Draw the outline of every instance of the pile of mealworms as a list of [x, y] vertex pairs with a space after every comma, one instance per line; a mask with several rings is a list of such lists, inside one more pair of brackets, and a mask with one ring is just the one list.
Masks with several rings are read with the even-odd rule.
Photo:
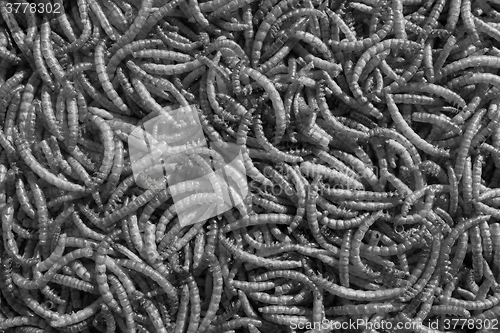
[[[500, 79], [500, 0], [169, 0], [0, 1], [0, 234], [0, 332], [276, 333], [361, 332], [365, 333], [494, 332], [500, 329]], [[156, 117], [166, 117], [182, 106], [195, 108], [207, 142], [240, 149], [244, 171], [232, 170], [226, 179], [215, 173], [205, 181], [193, 178], [176, 187], [175, 193], [185, 194], [180, 205], [173, 201], [174, 191], [167, 183], [176, 173], [165, 173], [157, 183], [148, 174], [157, 164], [136, 175], [128, 143], [133, 131]], [[221, 187], [233, 194], [245, 193], [231, 209], [197, 223], [182, 225], [179, 216], [209, 202], [211, 208]], [[200, 148], [186, 142], [169, 158], [184, 167], [211, 171], [211, 162], [221, 162], [219, 152], [210, 147]], [[163, 133], [143, 159], [156, 157], [162, 139], [175, 134]], [[152, 133], [153, 138], [163, 129], [160, 121]]]

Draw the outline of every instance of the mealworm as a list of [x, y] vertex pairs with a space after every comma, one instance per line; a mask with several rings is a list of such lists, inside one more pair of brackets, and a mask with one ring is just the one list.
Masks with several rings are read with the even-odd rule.
[[[145, 82], [149, 82], [156, 88], [160, 88], [166, 90], [172, 94], [182, 106], [188, 106], [188, 103], [184, 96], [183, 96], [171, 82], [164, 78], [154, 77], [143, 70], [143, 69], [136, 65], [131, 61], [127, 61], [127, 65], [138, 77], [142, 78]], [[152, 97], [149, 97], [149, 94], [142, 83], [137, 83], [136, 77], [132, 77], [132, 84], [142, 98], [144, 98], [146, 102], [152, 103]], [[158, 112], [161, 113], [161, 108], [156, 102], [155, 106]], [[153, 107], [152, 110], [156, 110]], [[144, 67], [144, 63], [142, 67]]]
[[105, 46], [104, 41], [98, 43], [95, 52], [95, 63], [97, 75], [105, 93], [108, 97], [115, 105], [120, 111], [127, 114], [129, 111], [126, 105], [114, 89], [111, 82], [106, 69], [105, 62], [104, 54], [105, 50], [104, 48]]
[[178, 298], [175, 289], [168, 280], [167, 280], [151, 267], [139, 262], [135, 262], [131, 260], [127, 259], [117, 259], [118, 264], [125, 267], [144, 274], [160, 285], [167, 295], [171, 306], [171, 312], [176, 314], [178, 303]]
[[143, 49], [145, 50], [140, 50], [132, 52], [132, 56], [135, 58], [153, 58], [170, 60], [180, 62], [188, 62], [192, 60], [192, 57], [186, 54], [174, 51], [161, 50], [157, 49]]
[[140, 40], [134, 41], [124, 46], [115, 52], [109, 60], [107, 64], [106, 70], [108, 74], [111, 81], [113, 80], [115, 71], [122, 60], [126, 58], [129, 55], [133, 54], [133, 52], [148, 48], [159, 47], [163, 45], [163, 42], [159, 39], [150, 39], [146, 40]]
[[19, 250], [14, 238], [12, 231], [12, 227], [14, 215], [14, 208], [13, 204], [10, 200], [5, 207], [2, 213], [2, 228], [4, 232], [3, 237], [4, 248], [7, 253], [18, 263], [29, 267], [37, 264], [38, 260], [34, 258], [30, 258], [26, 259], [21, 257], [19, 254]]
[[301, 31], [296, 31], [293, 36], [293, 37], [303, 41], [310, 44], [315, 48], [321, 52], [326, 59], [330, 59], [331, 55], [330, 51], [326, 45], [321, 41], [321, 39], [307, 32]]
[[262, 123], [260, 119], [255, 118], [253, 123], [255, 135], [260, 145], [267, 151], [277, 160], [293, 163], [301, 162], [303, 159], [299, 156], [294, 156], [278, 150], [278, 149], [269, 143], [266, 138], [262, 127]]
[[405, 290], [404, 288], [400, 288], [386, 289], [374, 291], [362, 291], [344, 287], [338, 285], [320, 276], [309, 276], [314, 282], [323, 288], [327, 291], [337, 296], [342, 297], [348, 299], [359, 301], [376, 301], [387, 300], [392, 299], [402, 294]]
[[147, 72], [154, 75], [165, 75], [163, 76], [177, 75], [192, 71], [196, 69], [203, 64], [197, 59], [180, 64], [170, 65], [166, 65], [150, 63], [143, 63], [139, 66]]
[[442, 68], [440, 74], [442, 79], [452, 74], [465, 69], [469, 67], [489, 67], [498, 68], [500, 65], [497, 58], [493, 56], [485, 55], [479, 56], [473, 56], [464, 58], [453, 62], [449, 64]]
[[478, 281], [482, 278], [483, 274], [483, 258], [482, 243], [481, 239], [479, 226], [476, 225], [470, 228], [469, 231], [470, 238], [472, 250], [472, 259], [474, 275], [476, 281]]
[[94, 180], [95, 184], [98, 185], [102, 183], [107, 177], [113, 166], [113, 163], [115, 147], [113, 137], [113, 133], [110, 126], [101, 118], [95, 115], [91, 115], [87, 118], [92, 122], [98, 127], [101, 132], [101, 138], [104, 149], [104, 156], [102, 160], [101, 165], [97, 174]]
[[63, 179], [58, 177], [49, 171], [35, 159], [30, 150], [26, 141], [15, 132], [13, 133], [17, 136], [16, 141], [16, 146], [18, 147], [20, 156], [29, 167], [41, 178], [45, 180], [49, 183], [61, 189], [69, 191], [78, 192], [84, 192], [85, 190], [81, 185], [75, 184]]
[[13, 273], [13, 281], [22, 288], [27, 289], [38, 289], [46, 285], [50, 280], [57, 272], [57, 271], [70, 262], [76, 259], [83, 258], [87, 258], [92, 256], [93, 252], [92, 248], [81, 248], [73, 251], [63, 256], [60, 260], [50, 267], [48, 271], [39, 279], [35, 280], [36, 281], [29, 280], [16, 273]]
[[5, 102], [5, 98], [6, 98], [8, 93], [12, 91], [14, 87], [18, 86], [23, 80], [29, 77], [30, 73], [28, 70], [18, 70], [7, 80], [5, 82], [0, 88], [0, 98], [2, 99], [2, 103]]
[[441, 296], [439, 299], [440, 302], [444, 303], [444, 305], [461, 307], [466, 310], [483, 310], [488, 309], [498, 304], [499, 300], [500, 293], [496, 293], [492, 296], [491, 296], [485, 300], [481, 301], [467, 301], [445, 296]]
[[421, 276], [416, 283], [410, 286], [410, 287], [400, 298], [401, 301], [406, 302], [411, 299], [416, 295], [421, 292], [426, 285], [431, 279], [435, 271], [438, 262], [439, 256], [438, 250], [441, 246], [442, 240], [442, 235], [438, 233], [433, 239], [431, 250], [431, 254], [429, 257], [428, 263], [423, 271]]
[[[124, 46], [128, 44], [134, 40], [136, 36], [138, 36], [143, 28], [149, 25], [147, 21], [152, 8], [153, 2], [152, 0], [143, 1], [139, 10], [133, 22], [125, 33], [117, 39], [115, 44], [111, 47], [110, 52], [114, 53]], [[170, 5], [175, 8], [174, 4]]]
[[324, 237], [320, 230], [318, 219], [318, 212], [316, 207], [316, 203], [318, 198], [318, 189], [317, 184], [322, 176], [316, 175], [312, 183], [307, 188], [308, 190], [306, 200], [306, 216], [309, 227], [314, 238], [322, 248], [338, 256], [339, 250], [337, 247], [332, 245], [324, 239]]
[[55, 85], [52, 79], [46, 66], [45, 65], [45, 61], [44, 61], [41, 49], [41, 43], [40, 36], [37, 36], [34, 42], [33, 52], [35, 64], [36, 66], [41, 79], [47, 86], [49, 88], [53, 91], [56, 89]]
[[90, 18], [96, 19], [99, 24], [106, 34], [111, 40], [116, 41], [119, 35], [115, 28], [111, 25], [109, 21], [100, 4], [94, 0], [88, 2], [91, 11], [89, 14]]
[[79, 231], [80, 231], [81, 235], [85, 236], [88, 238], [93, 239], [97, 241], [101, 241], [103, 240], [105, 236], [104, 235], [89, 228], [81, 219], [78, 213], [78, 212], [75, 211], [71, 213], [71, 218], [74, 224]]
[[412, 50], [419, 49], [415, 42], [399, 39], [388, 39], [372, 46], [365, 51], [358, 60], [353, 70], [352, 83], [353, 94], [363, 102], [366, 100], [366, 97], [360, 95], [359, 85], [357, 82], [360, 76], [363, 69], [370, 58], [383, 51], [389, 49], [408, 50], [406, 51]]
[[[29, 47], [32, 42], [34, 37], [34, 32], [31, 26], [28, 31], [30, 35], [29, 40], [23, 31], [20, 27], [13, 12], [12, 7], [10, 7], [11, 10], [8, 9], [7, 3], [8, 2], [4, 1], [0, 3], [1, 7], [1, 13], [2, 17], [6, 23], [12, 35], [12, 37], [15, 42], [21, 50], [23, 54], [27, 57], [31, 57], [31, 51]], [[32, 25], [32, 22], [29, 23]]]
[[455, 171], [457, 180], [460, 181], [462, 177], [463, 171], [465, 167], [466, 159], [470, 145], [474, 135], [478, 132], [479, 123], [482, 118], [486, 112], [485, 108], [480, 110], [480, 111], [475, 113], [471, 120], [469, 125], [464, 133], [463, 138], [460, 145], [457, 156], [456, 161]]
[[222, 232], [226, 233], [233, 230], [237, 230], [238, 228], [242, 228], [250, 226], [263, 224], [267, 223], [278, 224], [290, 224], [293, 218], [293, 215], [281, 214], [260, 214], [258, 215], [246, 216], [237, 221], [238, 222], [228, 224], [222, 228]]
[[17, 196], [22, 209], [23, 209], [30, 218], [34, 219], [35, 215], [35, 211], [30, 202], [23, 180], [20, 178], [16, 180], [16, 194]]
[[269, 32], [271, 37], [274, 38], [280, 27], [285, 21], [298, 16], [303, 16], [307, 15], [311, 17], [317, 17], [320, 19], [327, 19], [327, 15], [321, 11], [313, 8], [301, 8], [299, 9], [295, 9], [288, 12], [280, 16], [276, 22], [274, 23]]
[[440, 127], [455, 134], [462, 134], [462, 129], [454, 123], [447, 117], [443, 115], [438, 115], [426, 113], [414, 112], [412, 115], [412, 119], [413, 121], [430, 123], [435, 124]]
[[160, 187], [156, 189], [149, 189], [144, 192], [138, 197], [129, 204], [131, 205], [126, 206], [121, 209], [114, 212], [105, 217], [99, 224], [101, 227], [107, 228], [113, 225], [118, 222], [118, 220], [134, 212], [138, 209], [144, 205], [156, 195], [161, 189]]
[[43, 272], [47, 270], [54, 264], [62, 258], [66, 245], [66, 234], [62, 234], [59, 238], [56, 246], [50, 256], [48, 257], [44, 260], [38, 263], [34, 268], [38, 271]]
[[280, 142], [286, 128], [286, 123], [284, 106], [281, 97], [276, 89], [272, 83], [264, 75], [257, 71], [251, 68], [242, 65], [242, 72], [249, 76], [262, 86], [263, 89], [267, 92], [275, 110], [276, 124], [276, 130], [274, 140], [274, 145]]
[[343, 125], [331, 113], [328, 109], [328, 104], [327, 106], [326, 100], [324, 96], [324, 89], [322, 90], [318, 90], [317, 98], [321, 113], [322, 113], [323, 117], [332, 128], [334, 130], [349, 136], [357, 138], [366, 138], [366, 134]]
[[117, 295], [117, 298], [121, 306], [122, 312], [125, 319], [125, 323], [129, 331], [135, 329], [136, 325], [135, 321], [133, 317], [133, 310], [128, 296], [125, 289], [119, 280], [114, 275], [110, 275], [109, 280], [111, 291]]
[[188, 306], [190, 294], [189, 287], [186, 283], [182, 288], [179, 309], [176, 320], [175, 329], [174, 333], [179, 333], [184, 331], [186, 327], [186, 324], [188, 316]]
[[414, 132], [408, 125], [402, 117], [398, 110], [396, 105], [392, 97], [392, 95], [386, 94], [386, 99], [388, 107], [390, 114], [399, 130], [414, 144], [419, 148], [429, 154], [434, 156], [445, 157], [449, 157], [449, 152], [443, 150], [443, 149], [435, 147], [431, 145], [425, 141]]
[[293, 6], [296, 2], [293, 0], [288, 0], [290, 1], [280, 2], [273, 7], [265, 17], [263, 22], [259, 26], [259, 28], [255, 34], [255, 37], [251, 53], [252, 63], [251, 63], [253, 67], [257, 67], [260, 58], [262, 46], [267, 34], [271, 28], [277, 17], [279, 17], [288, 7]]
[[349, 254], [351, 247], [351, 242], [353, 231], [351, 230], [346, 230], [343, 236], [343, 240], [341, 246], [340, 254], [339, 259], [339, 276], [340, 284], [344, 287], [349, 287]]
[[41, 41], [41, 50], [42, 54], [45, 59], [48, 66], [50, 70], [56, 79], [64, 88], [65, 95], [74, 95], [74, 90], [71, 85], [69, 81], [67, 80], [65, 72], [62, 66], [57, 59], [55, 53], [54, 48], [50, 40], [51, 29], [48, 21], [45, 18], [41, 26], [40, 43]]
[[[164, 31], [160, 26], [156, 26], [156, 34], [165, 46], [167, 46], [173, 49], [177, 49], [181, 51], [188, 52], [192, 51], [206, 44], [206, 40], [209, 38], [198, 38], [195, 42], [191, 42], [191, 39], [181, 36], [174, 32], [170, 31]], [[203, 33], [200, 33], [201, 37]]]
[[275, 260], [266, 258], [262, 258], [237, 248], [221, 235], [219, 239], [222, 243], [234, 256], [250, 263], [265, 267], [268, 266], [285, 269], [289, 269], [299, 267], [301, 266], [301, 263], [296, 261], [280, 260]]
[[140, 305], [143, 307], [150, 318], [152, 325], [157, 332], [166, 333], [167, 331], [164, 324], [162, 319], [161, 319], [159, 311], [153, 302], [147, 298], [139, 291], [135, 291], [132, 296], [134, 300], [138, 300]]
[[38, 326], [46, 327], [46, 323], [44, 326], [40, 318], [38, 318], [31, 316], [16, 316], [11, 318], [5, 319], [0, 327], [6, 330], [10, 328], [23, 327]]
[[350, 177], [338, 171], [330, 169], [322, 165], [312, 163], [308, 161], [304, 161], [306, 162], [301, 163], [300, 168], [301, 172], [306, 176], [313, 177], [317, 175], [320, 175], [327, 179], [337, 182], [354, 189], [364, 189], [364, 185], [357, 180]]
[[466, 104], [464, 100], [456, 93], [441, 86], [430, 83], [409, 83], [402, 87], [397, 90], [399, 92], [411, 91], [412, 92], [420, 92], [431, 93], [441, 97], [446, 100], [450, 103], [456, 104], [459, 108], [465, 108]]
[[200, 301], [199, 290], [197, 285], [193, 277], [190, 274], [187, 279], [187, 284], [189, 288], [190, 308], [190, 318], [188, 327], [186, 332], [194, 332], [198, 329], [200, 318], [200, 311], [201, 313], [200, 305]]
[[88, 306], [81, 310], [70, 315], [64, 315], [50, 322], [50, 325], [54, 327], [61, 327], [71, 325], [82, 321], [94, 315], [102, 305], [102, 299], [98, 299]]

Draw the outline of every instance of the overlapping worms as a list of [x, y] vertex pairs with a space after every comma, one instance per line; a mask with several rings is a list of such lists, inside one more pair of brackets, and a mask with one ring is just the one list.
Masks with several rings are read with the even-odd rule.
[[[316, 0], [102, 0], [55, 1], [0, 0], [0, 207], [1, 213], [0, 332], [153, 332], [157, 333], [250, 332], [324, 333], [331, 332], [493, 332], [500, 329], [500, 45], [500, 2], [496, 0], [368, 0], [346, 1]], [[158, 183], [143, 174], [134, 174], [128, 140], [133, 130], [160, 115], [170, 120], [172, 109], [190, 106], [196, 108], [206, 139], [223, 147], [240, 146], [245, 172], [230, 168], [226, 180], [214, 174], [206, 179], [192, 179], [176, 186], [166, 186], [175, 169]], [[224, 161], [216, 150], [186, 142], [166, 157], [169, 162], [210, 171], [206, 156], [219, 167]], [[198, 223], [182, 226], [179, 217], [207, 204], [206, 216], [211, 216], [221, 192], [241, 193], [247, 182], [248, 192], [235, 207]], [[147, 139], [154, 147], [141, 158], [144, 163], [164, 151], [161, 140], [182, 134], [163, 133], [159, 123]], [[173, 196], [185, 194], [174, 206]]]

